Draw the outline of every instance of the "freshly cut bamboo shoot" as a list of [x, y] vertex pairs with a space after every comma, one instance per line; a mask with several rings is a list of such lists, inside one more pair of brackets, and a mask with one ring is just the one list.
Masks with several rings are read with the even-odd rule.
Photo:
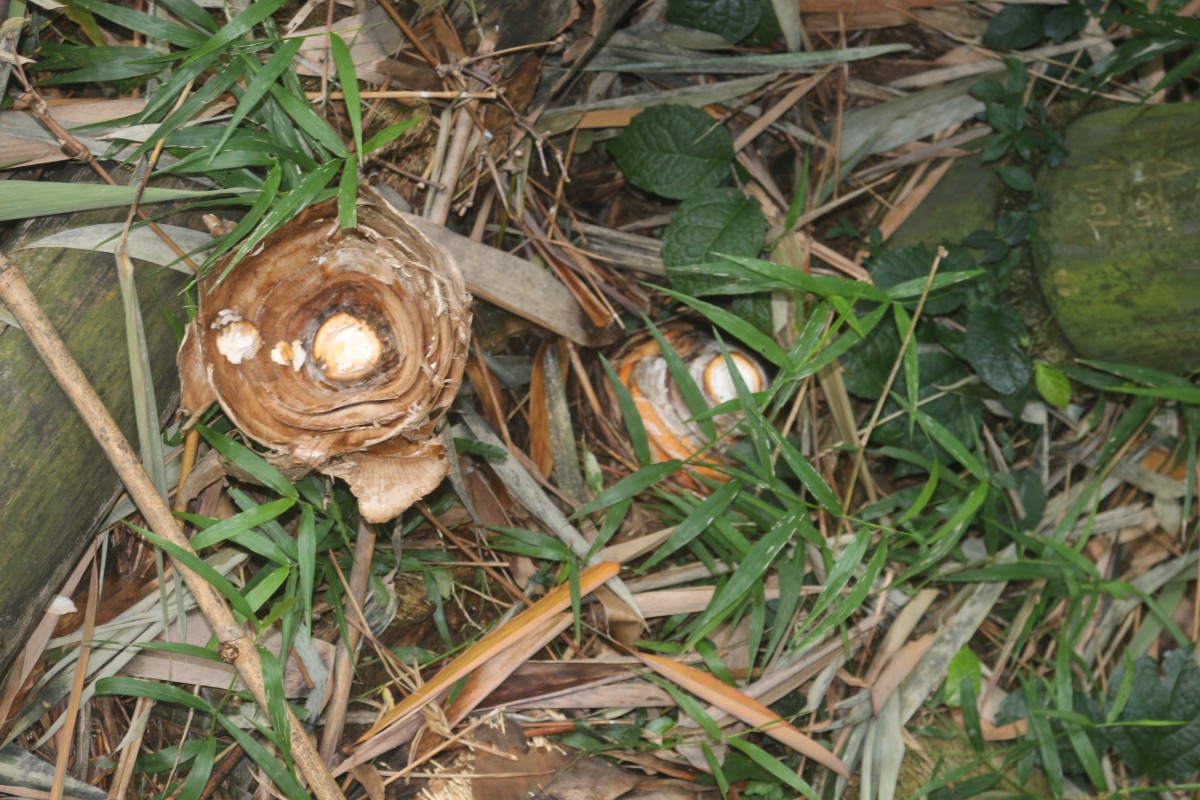
[[222, 279], [222, 264], [201, 281], [199, 313], [189, 327], [179, 355], [184, 411], [195, 418], [215, 400], [244, 434], [265, 447], [277, 466], [310, 468], [344, 479], [359, 500], [362, 516], [372, 522], [389, 520], [436, 487], [448, 469], [434, 426], [459, 389], [469, 340], [471, 305], [460, 270], [448, 253], [386, 207], [360, 197], [357, 229], [340, 229], [334, 201], [314, 205], [269, 238]]
[[[740, 438], [736, 429], [742, 417], [740, 412], [717, 415], [712, 419], [719, 437], [711, 443], [698, 424], [690, 420], [694, 415], [669, 371], [657, 341], [649, 338], [632, 342], [616, 357], [616, 374], [629, 391], [646, 433], [653, 461], [692, 460], [695, 471], [714, 480], [726, 481], [727, 475], [702, 464], [724, 464], [726, 451]], [[738, 397], [731, 364], [748, 390], [753, 393], [765, 390], [770, 381], [762, 365], [750, 354], [735, 346], [727, 346], [730, 362], [725, 362], [720, 343], [685, 324], [675, 323], [662, 329], [663, 338], [678, 352], [708, 407], [712, 408]], [[611, 408], [618, 408], [614, 399]]]

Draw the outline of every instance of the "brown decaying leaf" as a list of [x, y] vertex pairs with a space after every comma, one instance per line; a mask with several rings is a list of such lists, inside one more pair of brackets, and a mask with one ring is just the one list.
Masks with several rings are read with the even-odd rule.
[[[564, 611], [570, 603], [570, 589], [568, 584], [562, 584], [549, 591], [545, 596], [516, 617], [485, 636], [455, 659], [431, 679], [386, 713], [358, 741], [360, 746], [334, 773], [339, 774], [398, 745], [385, 730], [391, 727], [404, 728], [401, 724], [444, 693], [456, 682], [496, 655], [514, 646], [531, 635], [531, 631], [541, 631], [546, 621]], [[620, 566], [610, 562], [600, 562], [581, 572], [579, 578], [579, 595], [585, 596], [618, 574]]]
[[746, 723], [759, 728], [765, 733], [804, 756], [843, 776], [848, 776], [848, 770], [840, 759], [821, 745], [785, 721], [764, 705], [702, 671], [657, 655], [638, 653], [638, 657], [655, 672]]
[[271, 450], [278, 467], [306, 466], [347, 480], [367, 521], [380, 522], [394, 517], [438, 484], [447, 471], [441, 443], [434, 437], [434, 422], [452, 401], [461, 381], [470, 327], [470, 299], [455, 261], [442, 249], [386, 207], [360, 198], [357, 229], [340, 229], [336, 204], [332, 200], [313, 206], [264, 241], [263, 245], [221, 280], [222, 264], [201, 281], [200, 309], [178, 355], [183, 384], [181, 407], [195, 419], [215, 398], [243, 433]]

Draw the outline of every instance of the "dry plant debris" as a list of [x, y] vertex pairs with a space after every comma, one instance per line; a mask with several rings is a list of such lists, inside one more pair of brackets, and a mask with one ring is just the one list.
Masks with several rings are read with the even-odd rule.
[[[210, 247], [180, 359], [184, 410], [205, 438], [181, 435], [175, 501], [198, 555], [171, 549], [171, 560], [206, 578], [260, 645], [268, 696], [254, 709], [189, 615], [191, 597], [134, 534], [144, 522], [127, 503], [113, 512], [105, 574], [79, 569], [64, 589], [79, 610], [34, 630], [0, 693], [7, 773], [26, 796], [60, 786], [81, 797], [306, 797], [281, 730], [291, 708], [320, 736], [321, 774], [348, 796], [670, 798], [1081, 796], [1150, 789], [1181, 798], [1199, 763], [1192, 646], [1200, 637], [1194, 528], [1200, 395], [1190, 378], [1118, 363], [1074, 364], [1044, 346], [1052, 317], [1020, 305], [1022, 259], [1036, 250], [1045, 171], [1067, 159], [1062, 128], [1099, 104], [1190, 100], [1196, 43], [1191, 6], [908, 2], [816, 3], [744, 0], [516, 4], [256, 3], [220, 11], [170, 0], [153, 16], [134, 3], [75, 0], [67, 13], [32, 5], [35, 37], [17, 21], [3, 28], [4, 76], [23, 84], [0, 118], [0, 146], [26, 169], [83, 153], [200, 179], [205, 202], [246, 195], [221, 210], [236, 226], [180, 248]], [[96, 192], [56, 186], [52, 170], [0, 182], [4, 219], [170, 198], [154, 189]], [[121, 227], [91, 228], [41, 243], [187, 265]], [[984, 190], [982, 218], [957, 222], [979, 194], [937, 199], [974, 151], [995, 165], [959, 182]], [[913, 233], [929, 213], [935, 234]]]

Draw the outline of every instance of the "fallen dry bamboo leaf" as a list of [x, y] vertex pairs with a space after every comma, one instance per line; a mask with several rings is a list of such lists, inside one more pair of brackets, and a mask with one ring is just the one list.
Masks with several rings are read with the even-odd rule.
[[446, 714], [447, 721], [452, 726], [458, 723], [476, 708], [491, 692], [511, 675], [514, 671], [571, 624], [573, 615], [563, 612], [556, 615], [531, 619], [519, 642], [490, 658], [473, 671], [464, 683]]
[[[394, 726], [402, 728], [401, 724], [437, 698], [459, 680], [493, 657], [516, 645], [544, 620], [555, 616], [567, 608], [570, 602], [570, 589], [568, 584], [562, 584], [549, 591], [545, 596], [516, 617], [485, 636], [444, 668], [440, 672], [385, 714], [358, 740], [359, 748], [333, 772], [339, 774], [396, 746], [385, 730]], [[601, 562], [586, 569], [579, 575], [579, 592], [583, 597], [617, 575], [621, 566], [611, 562]]]
[[387, 207], [359, 197], [358, 228], [341, 229], [335, 199], [312, 206], [267, 239], [224, 278], [222, 263], [201, 280], [200, 306], [179, 353], [183, 389], [180, 406], [195, 420], [215, 399], [244, 434], [272, 450], [276, 466], [311, 468], [346, 481], [359, 501], [360, 512], [369, 523], [390, 520], [438, 485], [448, 470], [442, 444], [433, 431], [438, 418], [452, 402], [461, 382], [470, 329], [470, 299], [454, 258]]
[[638, 658], [655, 672], [746, 723], [757, 728], [804, 756], [840, 775], [848, 777], [848, 770], [839, 758], [807, 735], [785, 721], [764, 705], [702, 671], [657, 655], [637, 653]]
[[870, 688], [873, 708], [877, 713], [884, 703], [907, 678], [914, 668], [918, 665], [934, 639], [934, 634], [930, 633], [906, 643], [889, 659], [877, 679], [873, 681]]

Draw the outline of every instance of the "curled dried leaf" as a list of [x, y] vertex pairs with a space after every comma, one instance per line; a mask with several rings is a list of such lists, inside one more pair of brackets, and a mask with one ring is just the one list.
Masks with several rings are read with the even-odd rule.
[[447, 470], [433, 424], [450, 404], [460, 385], [469, 336], [471, 302], [458, 268], [451, 256], [389, 209], [360, 199], [357, 229], [340, 229], [333, 200], [313, 206], [269, 238], [222, 280], [220, 265], [201, 281], [199, 310], [178, 356], [183, 381], [182, 406], [194, 418], [215, 399], [244, 434], [271, 450], [282, 466], [303, 465], [345, 479], [359, 499], [362, 515], [372, 522], [391, 518], [436, 486]]

